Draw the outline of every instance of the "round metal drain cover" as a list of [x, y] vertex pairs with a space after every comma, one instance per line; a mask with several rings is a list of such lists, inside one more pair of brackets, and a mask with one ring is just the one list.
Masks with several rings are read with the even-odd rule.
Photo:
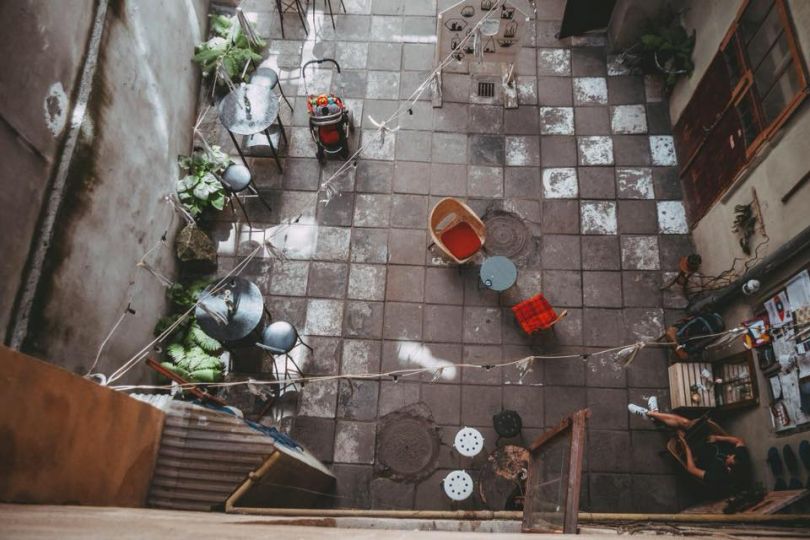
[[484, 445], [484, 441], [483, 437], [479, 431], [473, 428], [465, 427], [456, 434], [454, 442], [454, 447], [461, 455], [468, 457], [472, 457], [480, 453]]
[[449, 473], [443, 480], [443, 487], [448, 497], [455, 501], [462, 501], [468, 498], [473, 493], [473, 482], [472, 477], [466, 472], [461, 470], [457, 470]]
[[436, 467], [440, 444], [438, 433], [430, 421], [424, 418], [410, 417], [393, 418], [382, 426], [378, 435], [377, 448], [377, 459], [387, 475], [394, 479], [409, 481], [418, 481], [429, 475]]
[[502, 211], [495, 211], [483, 218], [486, 228], [486, 241], [485, 248], [487, 253], [491, 255], [500, 255], [511, 258], [517, 257], [529, 251], [532, 246], [530, 231], [522, 219], [513, 213]]

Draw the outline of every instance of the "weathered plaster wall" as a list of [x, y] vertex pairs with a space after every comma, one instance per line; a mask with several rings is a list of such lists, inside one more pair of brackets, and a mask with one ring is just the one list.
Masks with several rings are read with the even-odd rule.
[[[707, 213], [692, 231], [695, 247], [703, 257], [702, 271], [712, 274], [728, 269], [734, 257], [745, 257], [732, 230], [734, 205], [750, 203], [755, 189], [761, 207], [765, 227], [770, 240], [760, 251], [761, 256], [769, 254], [810, 224], [810, 185], [806, 185], [785, 204], [780, 201], [782, 197], [810, 168], [807, 150], [810, 137], [810, 101], [806, 100], [803, 105], [782, 128], [779, 136], [759, 155], [759, 163]], [[670, 98], [670, 114], [675, 123], [691, 96], [737, 13], [742, 0], [690, 0], [690, 9], [684, 18], [687, 28], [697, 28], [697, 40], [694, 57], [696, 68], [692, 77], [679, 82]], [[774, 480], [764, 465], [768, 447], [791, 444], [796, 448], [799, 441], [807, 437], [807, 432], [777, 437], [771, 428], [767, 382], [757, 368], [760, 403], [757, 407], [736, 413], [722, 422], [728, 431], [745, 439], [751, 451], [755, 479], [772, 488]], [[810, 253], [798, 253], [791, 262], [763, 280], [763, 288], [755, 298], [742, 297], [722, 311], [726, 324], [730, 327], [753, 316], [753, 309], [774, 292], [774, 288], [801, 268], [810, 258]], [[805, 63], [810, 57], [810, 3], [803, 0], [787, 0]], [[763, 239], [758, 234], [753, 240], [754, 245]]]
[[686, 0], [683, 15], [683, 24], [688, 31], [696, 30], [696, 40], [693, 58], [695, 68], [691, 76], [681, 79], [673, 90], [669, 99], [670, 113], [673, 124], [677, 121], [713, 58], [719, 49], [720, 44], [728, 31], [739, 10], [743, 0]]
[[[710, 209], [693, 230], [693, 240], [698, 251], [703, 257], [703, 271], [712, 274], [728, 269], [734, 257], [745, 257], [732, 230], [735, 205], [750, 203], [755, 190], [760, 204], [765, 229], [770, 241], [759, 250], [762, 256], [774, 250], [810, 224], [810, 215], [806, 212], [810, 205], [810, 184], [806, 184], [786, 203], [781, 202], [782, 197], [810, 170], [810, 159], [807, 154], [808, 142], [810, 138], [810, 101], [806, 100], [782, 128], [777, 138], [760, 153], [755, 164], [747, 175]], [[687, 28], [697, 28], [697, 42], [694, 57], [697, 68], [694, 76], [679, 83], [673, 94], [670, 106], [673, 120], [677, 118], [719, 45], [737, 11], [739, 0], [724, 0], [716, 2], [693, 1], [686, 20]], [[788, 0], [798, 41], [806, 62], [810, 51], [810, 3], [803, 0]], [[755, 245], [763, 239], [758, 235], [751, 241]]]
[[[191, 145], [191, 128], [195, 119], [199, 82], [198, 69], [190, 61], [195, 43], [200, 40], [207, 23], [208, 0], [109, 0], [92, 88], [67, 177], [65, 192], [33, 306], [23, 350], [83, 374], [93, 361], [98, 347], [130, 301], [135, 314], [127, 317], [108, 346], [100, 364], [101, 371], [109, 373], [149, 341], [155, 320], [164, 310], [164, 288], [143, 269], [136, 266], [142, 255], [159, 240], [171, 222], [172, 210], [161, 198], [172, 191], [177, 174], [176, 155], [188, 152]], [[155, 251], [148, 260], [162, 272], [171, 276], [175, 269], [170, 246]], [[61, 3], [44, 2], [58, 17], [65, 9]], [[93, 15], [92, 2], [85, 2], [90, 19]]]
[[61, 146], [72, 98], [87, 46], [92, 23], [95, 0], [65, 0], [59, 9], [54, 9], [55, 4], [33, 0], [0, 2], [0, 21], [3, 25], [4, 39], [0, 40], [0, 58], [4, 59], [3, 74], [0, 81], [0, 178], [2, 185], [0, 192], [0, 270], [0, 333], [5, 336], [44, 198], [47, 191], [51, 171]]

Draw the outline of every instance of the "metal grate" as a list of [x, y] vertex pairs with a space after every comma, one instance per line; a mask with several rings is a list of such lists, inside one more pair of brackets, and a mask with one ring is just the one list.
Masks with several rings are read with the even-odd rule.
[[478, 82], [478, 93], [477, 91], [479, 97], [494, 97], [495, 93], [495, 82]]

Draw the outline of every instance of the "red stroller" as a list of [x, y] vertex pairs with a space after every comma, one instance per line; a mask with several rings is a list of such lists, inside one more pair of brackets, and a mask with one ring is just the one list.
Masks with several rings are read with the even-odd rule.
[[309, 95], [306, 84], [306, 68], [313, 63], [320, 64], [331, 61], [336, 67], [339, 75], [341, 71], [339, 65], [334, 59], [320, 59], [307, 62], [301, 68], [305, 93], [307, 94], [307, 106], [310, 132], [317, 146], [317, 157], [320, 163], [324, 164], [328, 155], [338, 155], [345, 161], [349, 156], [348, 132], [354, 132], [351, 112], [346, 107], [341, 98], [333, 94]]

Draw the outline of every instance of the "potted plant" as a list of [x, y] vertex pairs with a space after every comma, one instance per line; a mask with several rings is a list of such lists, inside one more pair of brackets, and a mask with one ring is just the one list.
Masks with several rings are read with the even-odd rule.
[[[192, 312], [168, 337], [169, 341], [166, 347], [166, 353], [170, 360], [160, 364], [190, 382], [214, 382], [221, 381], [223, 377], [223, 364], [220, 358], [222, 346], [218, 341], [208, 336], [200, 327]], [[167, 294], [172, 306], [172, 313], [160, 319], [153, 330], [157, 336], [178, 321], [182, 314], [196, 304], [202, 291], [208, 286], [210, 280], [197, 280], [185, 285], [177, 283], [168, 288]]]
[[176, 189], [179, 200], [192, 217], [197, 218], [207, 209], [223, 210], [226, 200], [226, 194], [219, 177], [232, 162], [229, 156], [217, 146], [211, 146], [206, 148], [195, 148], [190, 156], [178, 156], [178, 164], [187, 174], [177, 181]]
[[252, 41], [244, 33], [236, 16], [212, 15], [211, 20], [212, 37], [196, 47], [193, 60], [199, 63], [204, 77], [214, 76], [214, 87], [227, 87], [228, 80], [237, 84], [246, 80], [247, 76], [253, 71], [255, 64], [262, 60], [261, 52], [266, 45], [266, 41], [259, 37]]
[[667, 26], [659, 27], [654, 32], [645, 34], [641, 36], [642, 49], [644, 53], [644, 61], [647, 66], [647, 71], [654, 69], [664, 75], [665, 86], [671, 89], [682, 75], [690, 76], [694, 68], [692, 58], [695, 42], [695, 30], [690, 36], [680, 22]]
[[693, 72], [694, 66], [692, 59], [696, 36], [695, 30], [690, 35], [680, 21], [680, 14], [668, 10], [661, 18], [647, 22], [647, 28], [638, 41], [620, 55], [622, 60], [631, 66], [640, 68], [644, 73], [659, 74], [663, 76], [665, 88], [670, 91], [681, 76], [689, 76]]

